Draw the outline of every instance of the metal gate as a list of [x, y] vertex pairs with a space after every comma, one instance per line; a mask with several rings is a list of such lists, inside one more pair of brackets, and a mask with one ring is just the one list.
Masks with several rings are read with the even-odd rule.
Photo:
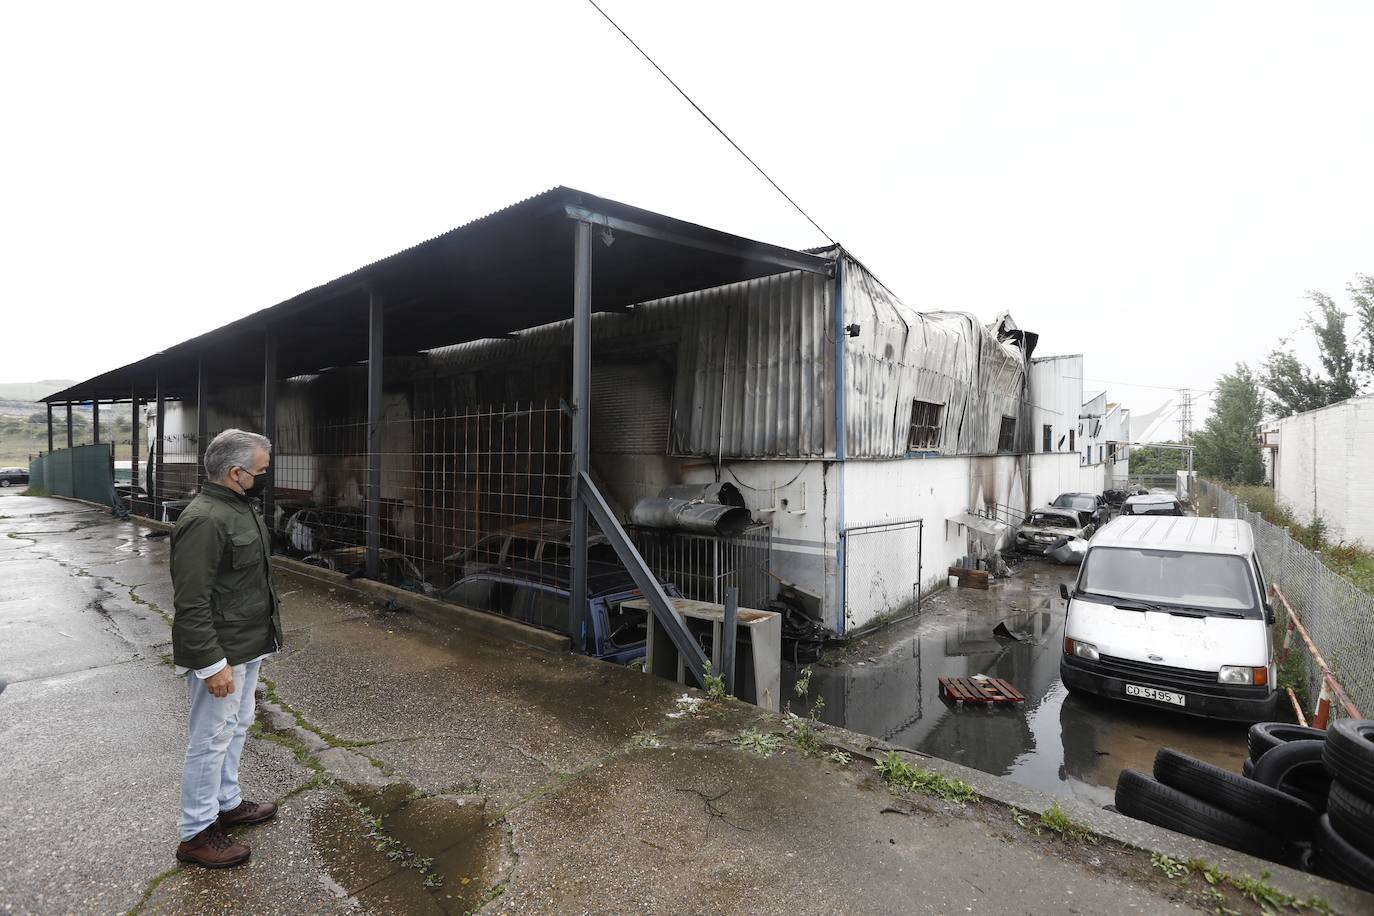
[[849, 527], [841, 533], [844, 562], [844, 617], [886, 622], [918, 613], [920, 609], [921, 555], [924, 521], [915, 519]]

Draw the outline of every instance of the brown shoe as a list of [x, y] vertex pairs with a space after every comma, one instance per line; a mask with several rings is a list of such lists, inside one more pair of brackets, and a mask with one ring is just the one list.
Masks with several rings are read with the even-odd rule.
[[203, 830], [191, 839], [180, 843], [176, 851], [176, 857], [178, 861], [208, 868], [230, 868], [244, 863], [249, 859], [251, 852], [250, 847], [229, 837], [217, 821]]
[[218, 823], [225, 828], [256, 825], [271, 819], [277, 814], [278, 806], [274, 803], [257, 803], [243, 799], [238, 806], [229, 811], [223, 811], [219, 813]]

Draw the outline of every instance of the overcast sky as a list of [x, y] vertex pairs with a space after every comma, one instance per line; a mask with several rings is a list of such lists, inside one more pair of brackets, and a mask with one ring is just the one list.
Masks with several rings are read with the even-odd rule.
[[[986, 321], [1003, 309], [1041, 336], [1041, 354], [1084, 352], [1088, 391], [1104, 388], [1143, 414], [1185, 385], [1205, 389], [1237, 361], [1259, 362], [1279, 337], [1298, 330], [1310, 288], [1338, 298], [1357, 272], [1374, 272], [1373, 4], [1359, 3], [934, 4], [701, 1], [672, 4], [605, 0], [604, 7], [820, 224], [914, 308], [970, 310]], [[800, 249], [825, 242], [582, 0], [520, 3], [6, 4], [1, 15], [0, 275], [6, 299], [0, 381], [90, 377], [222, 324], [558, 183], [725, 230]]]

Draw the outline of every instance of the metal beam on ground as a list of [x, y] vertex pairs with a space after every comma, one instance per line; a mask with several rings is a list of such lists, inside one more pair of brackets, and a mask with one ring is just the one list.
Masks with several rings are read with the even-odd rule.
[[834, 275], [834, 260], [753, 243], [742, 249], [737, 245], [725, 244], [687, 236], [623, 219], [609, 216], [581, 206], [565, 205], [565, 212], [571, 218], [580, 222], [602, 226], [614, 232], [622, 232], [669, 243], [732, 256], [829, 277]]
[[203, 483], [206, 479], [204, 468], [204, 458], [209, 438], [209, 415], [208, 394], [209, 372], [207, 359], [202, 355], [197, 362], [197, 458], [196, 475], [197, 481]]
[[658, 580], [649, 568], [586, 472], [580, 472], [576, 481], [580, 500], [597, 523], [602, 533], [609, 541], [652, 610], [658, 623], [668, 635], [677, 650], [686, 669], [695, 678], [697, 685], [704, 686], [706, 659], [700, 647], [689, 631], [683, 618], [670, 601]]
[[383, 355], [384, 305], [382, 297], [377, 292], [369, 292], [369, 326], [367, 391], [368, 413], [368, 428], [366, 574], [369, 578], [378, 579], [380, 572], [380, 510], [382, 429]]
[[276, 455], [275, 454], [277, 403], [277, 340], [275, 330], [269, 326], [264, 330], [264, 366], [262, 414], [263, 418], [261, 434], [274, 443], [274, 454], [266, 472], [262, 497], [263, 514], [270, 530], [273, 522]]
[[571, 629], [574, 651], [585, 652], [587, 601], [587, 509], [581, 496], [582, 480], [589, 468], [590, 443], [591, 305], [592, 228], [589, 222], [579, 221], [574, 224], [575, 248], [573, 295], [574, 311], [573, 328], [573, 476], [572, 526]]

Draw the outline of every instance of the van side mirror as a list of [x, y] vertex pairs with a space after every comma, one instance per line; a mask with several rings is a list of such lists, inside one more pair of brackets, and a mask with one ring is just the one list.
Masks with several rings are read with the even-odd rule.
[[1067, 601], [1071, 596], [1071, 592], [1068, 584], [1061, 582], [1059, 585], [1059, 591], [1061, 598]]

